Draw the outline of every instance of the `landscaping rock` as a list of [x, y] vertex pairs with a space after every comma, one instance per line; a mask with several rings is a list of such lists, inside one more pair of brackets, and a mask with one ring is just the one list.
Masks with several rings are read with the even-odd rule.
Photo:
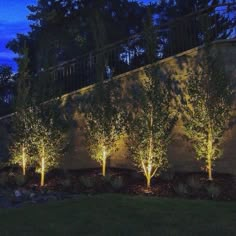
[[22, 193], [18, 190], [15, 190], [14, 192], [14, 196], [17, 198], [21, 198], [22, 197]]
[[30, 200], [31, 199], [35, 198], [36, 194], [33, 192], [32, 191], [29, 195]]

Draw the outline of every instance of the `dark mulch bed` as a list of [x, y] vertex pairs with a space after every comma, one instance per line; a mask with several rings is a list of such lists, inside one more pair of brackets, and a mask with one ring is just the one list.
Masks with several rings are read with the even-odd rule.
[[[179, 197], [193, 199], [201, 199], [230, 200], [236, 200], [236, 192], [235, 177], [228, 174], [224, 174], [214, 173], [214, 181], [208, 182], [206, 173], [198, 172], [200, 173], [165, 173], [158, 177], [153, 178], [152, 183], [152, 188], [147, 190], [145, 180], [142, 174], [134, 171], [122, 169], [109, 169], [105, 178], [101, 176], [101, 169], [87, 169], [85, 170], [72, 170], [68, 171], [58, 170], [54, 170], [47, 174], [46, 179], [46, 184], [44, 188], [46, 190], [60, 192], [65, 192], [71, 194], [77, 194], [84, 193], [88, 194], [107, 193], [111, 193], [115, 192], [133, 195], [145, 195], [167, 197]], [[39, 181], [40, 183], [39, 175], [34, 173], [33, 171], [29, 171], [26, 183], [24, 183], [20, 188], [39, 190]], [[14, 178], [20, 170], [14, 169], [3, 169], [0, 173], [5, 172], [11, 173], [6, 187], [17, 188], [16, 180], [14, 183]]]

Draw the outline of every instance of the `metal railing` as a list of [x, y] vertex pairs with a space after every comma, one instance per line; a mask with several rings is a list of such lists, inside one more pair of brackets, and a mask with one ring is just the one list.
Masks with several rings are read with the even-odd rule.
[[[39, 95], [41, 102], [79, 89], [95, 83], [103, 79], [105, 80], [121, 74], [138, 68], [151, 63], [177, 54], [198, 46], [202, 45], [207, 41], [209, 42], [222, 39], [231, 39], [236, 38], [236, 1], [235, 3], [212, 6], [202, 10], [171, 21], [166, 23], [161, 23], [153, 28], [152, 31], [146, 31], [115, 43], [106, 46], [98, 50], [92, 51], [83, 55], [50, 68], [48, 70], [39, 72], [36, 79], [32, 85], [38, 88], [42, 87]], [[152, 43], [148, 40], [152, 37]], [[149, 43], [153, 45], [149, 48]]]
[[[145, 32], [133, 36], [95, 51], [92, 51], [80, 57], [65, 62], [46, 71], [39, 73], [39, 77], [46, 77], [51, 80], [51, 85], [53, 89], [52, 96], [65, 94], [95, 83], [102, 79], [109, 79], [113, 77], [140, 67], [149, 64], [148, 53], [148, 46], [147, 33]], [[212, 41], [222, 39], [229, 39], [236, 38], [236, 8], [235, 4], [222, 4], [224, 5], [213, 6], [198, 12], [156, 26], [152, 33], [155, 37], [153, 58], [152, 62], [157, 61], [201, 45], [206, 41]]]

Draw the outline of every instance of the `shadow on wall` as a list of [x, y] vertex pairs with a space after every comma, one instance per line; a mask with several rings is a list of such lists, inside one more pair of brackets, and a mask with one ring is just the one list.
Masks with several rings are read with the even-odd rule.
[[[61, 113], [65, 116], [67, 121], [71, 124], [69, 128], [69, 146], [64, 158], [62, 167], [68, 169], [77, 169], [98, 167], [99, 166], [95, 161], [90, 158], [86, 148], [86, 144], [84, 136], [85, 126], [85, 122], [83, 113], [84, 107], [88, 103], [92, 103], [95, 107], [97, 102], [92, 99], [93, 95], [94, 86], [89, 86], [78, 91], [62, 96], [60, 106]], [[199, 171], [201, 167], [201, 163], [197, 161], [194, 156], [195, 155], [190, 143], [184, 136], [182, 120], [179, 120], [176, 125], [173, 131], [173, 139], [169, 147], [168, 154], [168, 159], [171, 167], [177, 171]], [[201, 60], [202, 48], [196, 48], [158, 62], [163, 76], [170, 76], [174, 81], [173, 85], [177, 93], [183, 89], [184, 83], [187, 77], [189, 68], [197, 69], [198, 60]], [[125, 110], [137, 109], [137, 104], [135, 104], [138, 89], [140, 89], [140, 85], [145, 77], [145, 67], [115, 77], [112, 82], [123, 101], [126, 101]], [[216, 170], [220, 172], [236, 174], [236, 127], [234, 122], [230, 130], [226, 131], [223, 158], [216, 162]], [[214, 44], [214, 50], [218, 50], [220, 56], [220, 60], [224, 63], [227, 74], [233, 81], [236, 81], [236, 70], [235, 66], [236, 50], [236, 41], [222, 41]], [[117, 152], [108, 159], [108, 167], [129, 168], [135, 168], [132, 162], [129, 158], [125, 138], [119, 140], [119, 148]], [[7, 158], [7, 131], [5, 122], [1, 121], [0, 128], [0, 158]], [[174, 101], [177, 109], [178, 109], [178, 101]]]
[[[83, 127], [85, 123], [81, 112], [83, 104], [90, 102], [90, 97], [93, 89], [93, 85], [63, 98], [61, 107], [63, 111], [72, 116], [72, 118], [77, 125], [72, 131], [73, 141], [71, 148], [66, 155], [64, 166], [67, 168], [89, 168], [98, 166], [96, 162], [90, 159], [85, 147], [83, 137]], [[177, 171], [199, 171], [201, 168], [201, 163], [196, 161], [194, 152], [189, 141], [184, 136], [183, 125], [180, 119], [175, 126], [173, 133], [173, 139], [168, 151], [168, 158], [171, 166]], [[163, 76], [171, 76], [175, 81], [174, 85], [177, 92], [181, 90], [187, 77], [189, 68], [196, 69], [203, 52], [203, 48], [196, 48], [158, 62], [160, 66]], [[126, 109], [135, 109], [135, 105], [131, 105], [135, 99], [141, 81], [145, 76], [145, 71], [143, 67], [138, 69], [121, 75], [114, 78], [115, 82], [114, 86], [120, 89], [120, 96], [127, 101]], [[224, 153], [222, 158], [216, 162], [216, 171], [223, 172], [232, 173], [236, 174], [236, 160], [234, 157], [236, 151], [234, 143], [236, 142], [236, 129], [234, 123], [232, 129], [228, 130], [225, 135]], [[236, 81], [236, 70], [233, 58], [236, 58], [236, 41], [224, 41], [215, 43], [213, 49], [218, 51], [219, 59], [224, 63], [227, 74], [234, 81]], [[126, 142], [123, 140], [119, 140], [119, 150], [112, 156], [108, 162], [108, 166], [123, 168], [134, 168], [134, 166], [129, 159], [129, 155], [127, 151]]]

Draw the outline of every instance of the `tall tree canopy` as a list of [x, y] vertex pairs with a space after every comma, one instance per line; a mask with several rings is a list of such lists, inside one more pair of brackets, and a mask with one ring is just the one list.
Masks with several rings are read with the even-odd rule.
[[[226, 7], [215, 7], [218, 5], [223, 4], [230, 1], [224, 0], [187, 0], [189, 1], [181, 0], [161, 0], [159, 4], [156, 7], [156, 12], [158, 16], [157, 20], [159, 24], [164, 24], [168, 22], [172, 22], [171, 26], [168, 25], [161, 30], [161, 42], [164, 48], [163, 53], [166, 56], [180, 52], [194, 47], [203, 44], [205, 40], [212, 41], [218, 39], [226, 39], [232, 32], [228, 29], [232, 28], [234, 23], [231, 18], [229, 14], [225, 14]], [[210, 37], [207, 40], [206, 37]], [[180, 18], [184, 16], [187, 17]]]
[[[16, 38], [9, 43], [8, 47], [13, 51], [20, 54], [25, 41], [29, 50], [30, 68], [30, 72], [37, 72], [66, 60], [80, 56], [86, 52], [102, 47], [106, 45], [128, 37], [134, 34], [139, 33], [143, 30], [147, 6], [141, 4], [137, 1], [119, 0], [49, 0], [39, 0], [36, 5], [27, 6], [30, 12], [28, 19], [32, 21], [31, 30], [27, 35], [18, 34]], [[202, 32], [204, 27], [210, 30], [212, 39], [219, 38], [225, 38], [230, 32], [227, 30], [232, 22], [227, 16], [215, 11], [214, 15], [210, 10], [205, 12], [205, 17], [194, 17], [188, 18], [184, 21], [174, 20], [185, 15], [201, 10], [205, 8], [226, 2], [226, 0], [192, 0], [188, 1], [180, 0], [163, 0], [153, 5], [151, 17], [156, 14], [157, 24], [161, 24], [171, 21], [176, 24], [161, 31], [161, 44], [165, 44], [162, 48], [164, 54], [167, 55], [171, 49], [173, 53], [193, 47], [203, 40], [204, 36]], [[103, 31], [102, 37], [98, 42], [98, 32]]]
[[[83, 0], [79, 1], [71, 0], [39, 0], [35, 6], [28, 6], [31, 13], [27, 18], [32, 21], [31, 30], [28, 35], [17, 35], [17, 38], [8, 43], [8, 47], [15, 52], [21, 54], [20, 49], [23, 45], [23, 42], [27, 41], [27, 48], [29, 48], [29, 57], [31, 61], [31, 70], [37, 72], [43, 68], [44, 69], [63, 61], [79, 56], [85, 52], [89, 51], [97, 47], [95, 40], [97, 40], [94, 29], [94, 24], [98, 17], [104, 25], [104, 29], [107, 33], [104, 34], [103, 45], [125, 38], [133, 34], [141, 31], [142, 25], [142, 19], [145, 14], [145, 7], [136, 2], [131, 2], [127, 0], [100, 0], [96, 1], [90, 0]], [[96, 30], [100, 30], [95, 24]]]
[[[99, 81], [100, 77], [110, 78], [116, 75], [141, 67], [158, 59], [168, 57], [203, 44], [206, 40], [225, 39], [232, 33], [229, 29], [233, 28], [232, 15], [216, 11], [215, 6], [225, 1], [217, 0], [200, 0], [196, 1], [172, 0], [162, 0], [148, 6], [142, 4], [137, 1], [119, 0], [38, 0], [36, 5], [28, 7], [30, 11], [29, 19], [32, 23], [30, 32], [26, 35], [19, 34], [7, 45], [11, 50], [19, 54], [18, 65], [24, 56], [23, 48], [27, 47], [28, 71], [31, 76], [40, 78], [31, 84], [40, 91], [41, 102], [50, 98], [73, 91]], [[53, 66], [58, 67], [52, 71], [48, 70]], [[121, 40], [123, 43], [109, 45]], [[62, 63], [70, 59], [70, 63]], [[151, 61], [146, 60], [151, 56]], [[222, 6], [217, 10], [223, 10]], [[186, 14], [191, 15], [182, 18]], [[126, 40], [129, 36], [133, 37]], [[158, 28], [159, 24], [163, 25]]]
[[12, 97], [14, 92], [15, 84], [15, 78], [12, 73], [12, 68], [8, 66], [4, 65], [0, 65], [0, 115], [4, 115], [6, 113], [11, 111], [11, 105]]

